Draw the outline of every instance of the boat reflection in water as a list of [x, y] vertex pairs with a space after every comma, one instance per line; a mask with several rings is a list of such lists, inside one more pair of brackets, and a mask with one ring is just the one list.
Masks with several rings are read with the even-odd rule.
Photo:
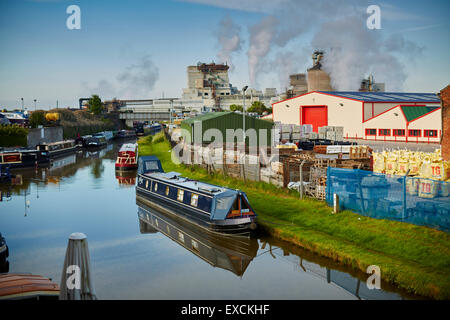
[[138, 214], [141, 233], [153, 233], [160, 232], [175, 242], [179, 244], [214, 267], [218, 267], [232, 272], [238, 276], [242, 276], [250, 263], [256, 255], [258, 250], [258, 244], [257, 239], [229, 237], [208, 233], [201, 229], [182, 221], [171, 215], [161, 212], [149, 207], [137, 199], [135, 200], [138, 207]]
[[136, 183], [136, 171], [127, 171], [115, 170], [115, 176], [117, 180], [120, 187], [134, 187]]

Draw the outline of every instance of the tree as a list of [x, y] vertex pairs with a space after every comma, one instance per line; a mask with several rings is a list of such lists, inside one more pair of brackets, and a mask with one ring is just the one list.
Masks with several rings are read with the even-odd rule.
[[243, 107], [240, 105], [239, 105], [234, 104], [230, 105], [230, 111], [241, 111], [241, 112], [243, 111]]
[[89, 101], [89, 109], [93, 114], [97, 115], [101, 113], [103, 109], [102, 102], [99, 96], [97, 95], [92, 95], [91, 99]]
[[41, 110], [38, 110], [31, 113], [29, 121], [29, 124], [31, 128], [35, 128], [39, 126], [40, 125], [45, 125], [46, 123], [45, 115], [45, 111]]
[[249, 112], [255, 112], [259, 114], [260, 116], [263, 112], [268, 111], [266, 112], [271, 112], [271, 109], [266, 107], [261, 101], [254, 101], [251, 106], [251, 107], [246, 110]]

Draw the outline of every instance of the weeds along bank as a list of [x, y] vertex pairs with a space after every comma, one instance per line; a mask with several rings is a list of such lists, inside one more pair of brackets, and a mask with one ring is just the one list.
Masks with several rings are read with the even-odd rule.
[[198, 166], [189, 166], [173, 163], [171, 159], [171, 146], [163, 132], [157, 135], [141, 138], [138, 143], [140, 155], [156, 155], [161, 161], [165, 171], [177, 171], [190, 178], [245, 191], [258, 215], [259, 223], [263, 229], [275, 237], [295, 244], [363, 272], [372, 264], [380, 267], [382, 279], [414, 294], [437, 299], [450, 299], [450, 237], [447, 233], [424, 227], [394, 221], [373, 219], [359, 215], [349, 211], [343, 211], [335, 215], [325, 202], [312, 199], [299, 200], [297, 191], [280, 188], [264, 182], [250, 182], [228, 177], [220, 173], [211, 173]]
[[102, 131], [113, 130], [118, 126], [113, 119], [103, 117], [103, 115], [95, 115], [86, 110], [78, 110], [74, 111], [66, 109], [54, 109], [49, 111], [39, 110], [32, 113], [30, 119], [30, 127], [38, 127], [39, 125], [48, 126], [63, 126], [63, 135], [64, 139], [75, 138], [78, 134], [85, 135], [93, 134]]

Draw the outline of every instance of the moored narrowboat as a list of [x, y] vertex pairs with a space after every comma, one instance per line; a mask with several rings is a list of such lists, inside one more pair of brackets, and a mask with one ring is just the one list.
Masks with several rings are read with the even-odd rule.
[[61, 141], [50, 143], [46, 143], [37, 145], [36, 149], [42, 152], [46, 152], [50, 158], [52, 158], [64, 155], [76, 151], [76, 147], [75, 142], [74, 140], [64, 140], [66, 141]]
[[137, 169], [138, 146], [135, 142], [134, 144], [131, 143], [127, 144], [123, 144], [119, 150], [115, 165], [116, 170], [133, 170]]
[[95, 136], [87, 137], [85, 140], [85, 147], [89, 148], [93, 148], [102, 147], [107, 145], [107, 141], [105, 137], [102, 135], [93, 135]]
[[138, 180], [136, 188], [137, 197], [146, 204], [164, 212], [170, 213], [210, 232], [227, 235], [249, 237], [253, 235], [256, 229], [256, 214], [250, 204], [245, 192], [193, 180], [183, 177], [179, 173], [173, 172], [164, 173], [159, 158], [152, 156], [139, 157], [138, 168]]
[[20, 149], [16, 150], [12, 150], [0, 152], [0, 164], [3, 168], [7, 168], [7, 167], [11, 169], [18, 168], [34, 167], [41, 166], [47, 166], [50, 164], [50, 160], [48, 152], [44, 151], [34, 150], [23, 150]]
[[114, 139], [129, 139], [134, 138], [136, 137], [136, 133], [135, 130], [119, 130], [121, 131], [117, 131], [114, 137]]
[[159, 232], [211, 265], [211, 266], [221, 268], [232, 272], [238, 276], [242, 276], [253, 259], [257, 255], [258, 247], [258, 243], [256, 239], [237, 237], [229, 237], [211, 233], [202, 230], [173, 216], [154, 209], [137, 200], [140, 229], [141, 233], [154, 233]]

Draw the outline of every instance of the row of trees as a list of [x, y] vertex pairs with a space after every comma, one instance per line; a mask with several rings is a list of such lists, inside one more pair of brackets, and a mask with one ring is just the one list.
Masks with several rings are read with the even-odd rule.
[[[265, 112], [271, 113], [272, 111], [272, 109], [271, 108], [267, 108], [261, 101], [254, 101], [250, 107], [248, 108], [246, 108], [246, 112], [254, 112], [260, 114], [258, 115], [262, 115]], [[230, 105], [230, 111], [243, 111], [243, 107], [240, 105], [239, 105], [234, 104]]]

